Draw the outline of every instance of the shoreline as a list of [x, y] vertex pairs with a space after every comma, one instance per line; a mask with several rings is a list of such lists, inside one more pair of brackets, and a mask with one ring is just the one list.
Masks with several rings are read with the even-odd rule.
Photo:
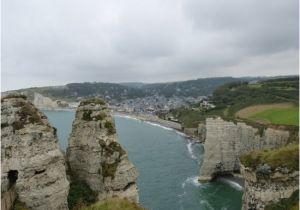
[[113, 110], [112, 115], [123, 117], [125, 117], [137, 120], [148, 123], [154, 125], [160, 126], [165, 128], [166, 129], [170, 129], [177, 133], [178, 134], [183, 136], [194, 142], [192, 143], [201, 143], [199, 139], [189, 135], [183, 132], [181, 125], [181, 124], [174, 122], [161, 119], [156, 116], [146, 115], [141, 115], [130, 113], [114, 111]]
[[71, 111], [69, 112], [74, 111], [75, 113], [76, 109], [77, 108], [39, 108], [39, 107], [37, 108], [41, 111]]

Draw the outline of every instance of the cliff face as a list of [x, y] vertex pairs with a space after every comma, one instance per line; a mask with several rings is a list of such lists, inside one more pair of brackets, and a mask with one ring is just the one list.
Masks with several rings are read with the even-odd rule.
[[85, 181], [93, 191], [98, 192], [98, 197], [100, 200], [111, 196], [125, 197], [133, 201], [138, 201], [138, 193], [136, 183], [138, 173], [133, 164], [129, 161], [126, 153], [117, 141], [114, 122], [112, 117], [107, 109], [107, 105], [99, 99], [83, 101], [78, 107], [71, 135], [69, 139], [69, 146], [67, 150], [67, 156], [72, 178], [75, 180]]
[[33, 104], [38, 108], [43, 109], [47, 109], [64, 108], [69, 107], [69, 104], [67, 102], [63, 101], [55, 101], [48, 97], [43, 96], [43, 95], [38, 93], [34, 93], [34, 95]]
[[204, 151], [205, 151], [203, 163], [200, 172], [199, 181], [210, 181], [214, 176], [218, 174], [231, 173], [240, 170], [240, 164], [239, 159], [240, 155], [253, 150], [268, 148], [277, 148], [287, 143], [289, 138], [289, 131], [277, 130], [269, 128], [263, 131], [262, 135], [259, 134], [259, 130], [243, 123], [237, 123], [229, 122], [219, 118], [218, 119], [208, 118], [206, 121], [206, 138], [204, 146]]
[[2, 193], [9, 192], [12, 188], [16, 193], [19, 200], [24, 203], [30, 208], [34, 210], [63, 210], [68, 209], [67, 198], [69, 187], [69, 183], [66, 177], [65, 159], [62, 152], [60, 151], [56, 134], [56, 130], [50, 126], [46, 116], [40, 112], [29, 102], [19, 95], [15, 95], [1, 99], [2, 102], [1, 107], [2, 112], [1, 133], [1, 189]]
[[[299, 171], [287, 171], [280, 168], [276, 169], [275, 172], [271, 172], [266, 176], [262, 174], [258, 173], [258, 171], [249, 168], [245, 168], [242, 164], [241, 166], [241, 172], [245, 180], [245, 189], [243, 197], [243, 210], [250, 210], [254, 209], [259, 210], [264, 210], [266, 206], [272, 205], [277, 203], [285, 199], [290, 199], [297, 190], [299, 190]], [[292, 200], [288, 200], [288, 204], [291, 205]], [[299, 198], [296, 196], [296, 200]]]

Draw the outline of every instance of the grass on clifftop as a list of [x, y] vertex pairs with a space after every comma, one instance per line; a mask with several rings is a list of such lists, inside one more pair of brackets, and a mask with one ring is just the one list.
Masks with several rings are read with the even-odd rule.
[[266, 121], [267, 123], [269, 122], [273, 124], [286, 125], [295, 125], [299, 126], [299, 109], [298, 107], [295, 107], [291, 108], [278, 108], [270, 109], [260, 112], [257, 113], [251, 116], [250, 119], [252, 119], [256, 121]]
[[297, 144], [291, 144], [293, 145], [289, 145], [273, 150], [265, 150], [253, 151], [245, 155], [242, 155], [240, 158], [241, 163], [246, 167], [249, 167], [255, 169], [260, 165], [266, 164], [270, 166], [272, 170], [273, 170], [278, 167], [285, 167], [292, 171], [295, 170], [299, 171], [299, 145]]
[[92, 103], [96, 105], [98, 104], [103, 105], [107, 104], [106, 103], [105, 101], [99, 98], [90, 98], [92, 99], [87, 99], [83, 100], [80, 102], [80, 106], [82, 106], [87, 105]]
[[112, 198], [95, 204], [88, 207], [81, 209], [84, 210], [143, 210], [145, 209], [141, 207], [135, 203], [129, 201], [125, 199], [116, 198]]

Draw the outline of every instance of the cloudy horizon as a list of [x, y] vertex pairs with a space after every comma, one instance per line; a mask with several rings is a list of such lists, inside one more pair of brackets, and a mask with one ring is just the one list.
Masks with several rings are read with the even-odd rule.
[[299, 6], [298, 0], [268, 0], [264, 1], [254, 0], [239, 1], [235, 0], [222, 1], [212, 0], [160, 0], [144, 1], [132, 0], [126, 1], [68, 0], [64, 1], [56, 0], [30, 0], [26, 1], [18, 0], [2, 0], [2, 16], [1, 87], [3, 91], [38, 86], [62, 85], [73, 82], [144, 82], [148, 83], [176, 81], [210, 77], [234, 76], [232, 77], [256, 76], [299, 75]]

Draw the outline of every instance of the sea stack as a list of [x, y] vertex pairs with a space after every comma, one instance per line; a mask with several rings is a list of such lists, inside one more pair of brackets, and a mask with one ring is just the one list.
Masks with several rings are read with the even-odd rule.
[[10, 209], [16, 198], [29, 208], [33, 210], [68, 210], [67, 198], [69, 189], [69, 183], [66, 176], [65, 158], [59, 147], [58, 140], [56, 134], [56, 129], [50, 126], [46, 116], [39, 111], [34, 105], [27, 100], [25, 96], [14, 94], [1, 98], [1, 115], [2, 119], [1, 124], [1, 175], [2, 209]]
[[114, 121], [109, 111], [106, 103], [102, 99], [95, 98], [82, 101], [78, 107], [73, 125], [72, 132], [69, 139], [69, 145], [67, 151], [67, 156], [71, 177], [73, 181], [83, 181], [87, 183], [91, 189], [98, 194], [98, 199], [101, 200], [112, 197], [117, 197], [126, 198], [131, 201], [138, 202], [138, 192], [136, 182], [138, 174], [137, 170], [133, 164], [128, 159], [126, 152], [117, 141], [115, 125]]

